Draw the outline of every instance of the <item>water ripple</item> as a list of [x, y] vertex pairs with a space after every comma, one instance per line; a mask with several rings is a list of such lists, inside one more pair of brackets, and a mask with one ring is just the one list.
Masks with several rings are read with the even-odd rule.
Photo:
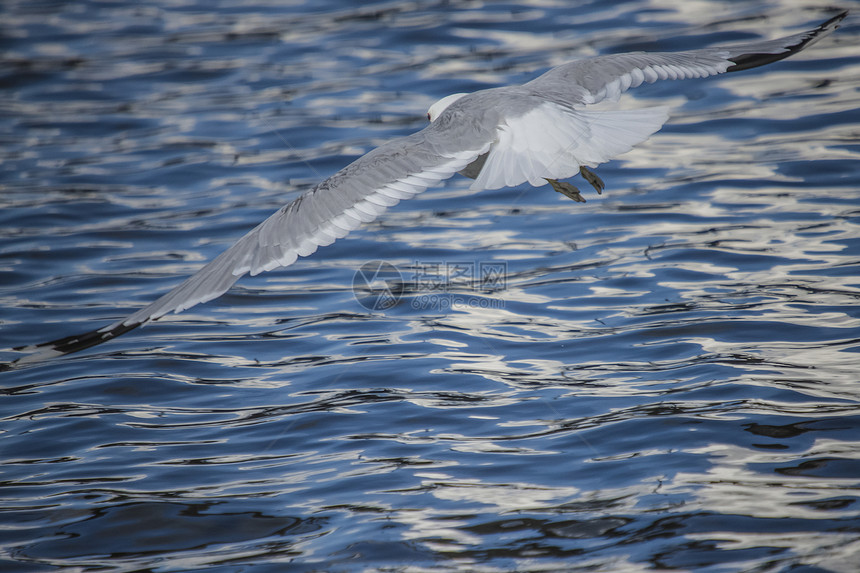
[[[462, 178], [397, 207], [375, 222], [281, 273], [244, 280], [222, 298], [64, 360], [0, 374], [4, 536], [0, 556], [2, 570], [140, 571], [145, 570], [436, 571], [853, 570], [860, 552], [857, 376], [860, 219], [857, 203], [858, 29], [850, 17], [840, 31], [800, 56], [757, 71], [700, 81], [660, 83], [636, 89], [637, 105], [673, 105], [671, 120], [655, 138], [599, 170], [609, 189], [577, 205], [541, 187], [471, 193]], [[2, 349], [99, 327], [164, 293], [285, 202], [381, 142], [424, 126], [424, 110], [441, 95], [519, 82], [574, 57], [630, 50], [676, 50], [790, 33], [827, 15], [789, 2], [722, 4], [711, 1], [559, 2], [267, 2], [242, 5], [185, 0], [166, 3], [6, 2], [0, 71], [0, 300]], [[367, 260], [388, 260], [402, 274], [399, 303], [381, 312], [362, 307], [352, 292], [355, 271]], [[502, 265], [502, 283], [483, 289], [437, 269], [477, 269], [482, 264]]]

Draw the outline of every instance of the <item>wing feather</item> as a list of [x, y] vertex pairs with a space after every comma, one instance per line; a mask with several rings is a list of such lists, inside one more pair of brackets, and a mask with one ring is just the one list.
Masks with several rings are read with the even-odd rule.
[[524, 85], [534, 92], [549, 100], [568, 106], [596, 103], [605, 99], [616, 101], [625, 90], [637, 87], [644, 82], [652, 83], [658, 80], [696, 78], [757, 67], [788, 57], [811, 45], [836, 29], [847, 14], [846, 10], [813, 29], [779, 39], [677, 52], [640, 52], [606, 55], [575, 61], [552, 69]]

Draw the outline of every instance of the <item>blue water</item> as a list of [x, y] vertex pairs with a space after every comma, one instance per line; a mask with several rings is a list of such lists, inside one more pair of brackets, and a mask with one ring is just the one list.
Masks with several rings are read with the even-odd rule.
[[[848, 572], [860, 564], [860, 111], [860, 26], [850, 16], [843, 28], [799, 56], [761, 69], [704, 80], [659, 83], [630, 92], [638, 105], [672, 104], [672, 119], [660, 133], [632, 152], [598, 169], [608, 188], [601, 197], [582, 185], [588, 203], [576, 204], [544, 186], [469, 193], [467, 180], [457, 176], [286, 270], [244, 279], [225, 296], [76, 355], [1, 374], [0, 569], [4, 571], [641, 571]], [[248, 2], [61, 2], [9, 0], [0, 9], [0, 186], [0, 361], [16, 357], [9, 348], [103, 327], [166, 292], [291, 198], [384, 141], [422, 128], [429, 105], [446, 94], [520, 82], [573, 57], [634, 50], [674, 50], [795, 33], [833, 15], [814, 3], [645, 0], [626, 2], [365, 2], [305, 0]], [[357, 269], [374, 259], [392, 264], [404, 283], [394, 307], [367, 309], [352, 291]]]

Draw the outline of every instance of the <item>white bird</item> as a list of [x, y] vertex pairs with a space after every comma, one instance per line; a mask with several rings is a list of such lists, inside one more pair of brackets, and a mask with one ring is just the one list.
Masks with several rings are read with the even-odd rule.
[[125, 318], [97, 330], [15, 350], [36, 353], [7, 364], [6, 368], [92, 347], [171, 312], [179, 312], [222, 295], [242, 276], [285, 267], [344, 236], [363, 223], [376, 219], [388, 207], [413, 196], [459, 172], [474, 179], [471, 190], [492, 189], [529, 183], [535, 186], [548, 182], [558, 191], [578, 201], [584, 200], [572, 184], [557, 181], [581, 173], [600, 193], [604, 183], [588, 169], [630, 150], [661, 128], [668, 118], [667, 107], [614, 111], [595, 110], [593, 105], [605, 100], [615, 101], [628, 89], [658, 80], [696, 78], [761, 66], [795, 54], [835, 30], [847, 14], [846, 10], [814, 29], [780, 39], [677, 52], [641, 52], [596, 56], [561, 65], [522, 85], [486, 89], [469, 94], [455, 94], [439, 100], [428, 111], [429, 125], [417, 133], [390, 141], [364, 155], [273, 214], [187, 280], [152, 303]]

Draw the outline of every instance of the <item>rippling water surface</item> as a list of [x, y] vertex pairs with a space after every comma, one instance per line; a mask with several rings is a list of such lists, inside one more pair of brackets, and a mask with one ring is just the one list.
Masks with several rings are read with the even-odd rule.
[[[577, 205], [544, 186], [469, 193], [467, 180], [457, 177], [284, 271], [243, 280], [224, 297], [74, 356], [1, 374], [2, 571], [430, 571], [640, 571], [853, 571], [860, 559], [860, 310], [860, 110], [860, 27], [849, 17], [842, 29], [798, 57], [744, 74], [647, 86], [630, 93], [639, 105], [672, 104], [672, 119], [660, 133], [631, 153], [598, 169], [608, 190]], [[450, 2], [257, 1], [253, 2], [12, 2], [2, 7], [0, 257], [0, 360], [15, 357], [9, 348], [101, 327], [165, 293], [282, 204], [378, 144], [423, 127], [426, 107], [445, 94], [519, 82], [574, 57], [633, 50], [673, 50], [794, 33], [833, 15], [812, 1]], [[370, 260], [388, 261], [401, 276], [405, 292], [391, 309], [366, 309], [352, 293], [357, 269]]]

